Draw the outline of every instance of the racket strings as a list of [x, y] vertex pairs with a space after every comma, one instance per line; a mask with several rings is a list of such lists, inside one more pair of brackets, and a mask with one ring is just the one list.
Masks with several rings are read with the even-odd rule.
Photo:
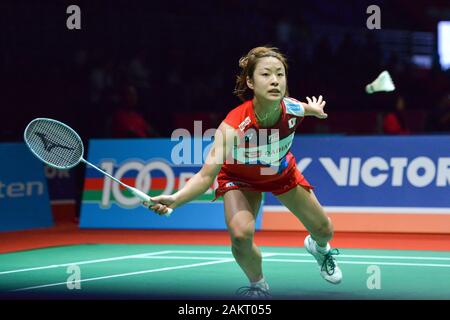
[[51, 165], [62, 168], [68, 168], [77, 164], [82, 156], [83, 152], [82, 143], [77, 135], [73, 133], [71, 129], [57, 122], [41, 119], [30, 125], [25, 136], [30, 148], [45, 162]]
[[47, 150], [50, 157], [52, 156], [58, 160], [63, 162], [58, 164], [61, 166], [66, 166], [78, 162], [79, 158], [81, 157], [81, 153], [77, 153], [77, 145], [79, 145], [78, 139], [72, 135], [70, 131], [65, 127], [52, 122], [44, 122], [42, 127], [42, 131], [48, 134], [51, 138], [51, 143], [56, 143], [64, 147], [57, 147]]
[[[80, 147], [80, 142], [78, 138], [67, 128], [65, 126], [61, 126], [50, 122], [45, 125], [50, 129], [54, 131], [49, 134], [57, 140], [53, 142], [60, 142], [61, 140], [61, 144], [71, 149], [67, 149], [63, 148], [61, 152], [59, 148], [58, 150], [61, 154], [56, 153], [58, 152], [51, 153], [54, 155], [66, 161], [70, 164], [77, 163], [82, 155], [82, 150]], [[58, 134], [61, 133], [62, 137]], [[64, 139], [67, 137], [69, 140]]]
[[67, 165], [73, 162], [70, 160], [71, 156], [68, 156], [65, 151], [60, 154], [51, 151], [47, 151], [41, 146], [42, 142], [37, 136], [34, 136], [30, 142], [30, 146], [35, 152], [40, 157], [46, 162], [59, 167], [64, 167], [69, 166]]

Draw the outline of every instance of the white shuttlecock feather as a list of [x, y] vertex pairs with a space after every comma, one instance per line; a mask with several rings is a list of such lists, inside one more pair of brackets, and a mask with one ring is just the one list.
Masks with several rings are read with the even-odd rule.
[[371, 94], [377, 92], [390, 92], [395, 90], [395, 86], [390, 75], [388, 71], [383, 71], [373, 82], [367, 85], [366, 86], [366, 93]]

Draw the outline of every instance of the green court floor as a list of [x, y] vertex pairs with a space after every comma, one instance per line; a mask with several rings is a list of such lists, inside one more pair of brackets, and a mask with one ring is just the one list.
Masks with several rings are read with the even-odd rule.
[[[236, 299], [235, 292], [239, 287], [248, 285], [246, 278], [232, 257], [229, 246], [161, 245], [93, 245], [55, 247], [4, 254], [0, 254], [0, 297], [10, 299], [21, 298], [104, 299]], [[338, 285], [330, 284], [320, 277], [317, 263], [303, 248], [261, 247], [265, 277], [269, 282], [273, 299], [450, 299], [450, 252], [383, 250], [341, 249], [338, 261], [344, 276], [342, 283]]]

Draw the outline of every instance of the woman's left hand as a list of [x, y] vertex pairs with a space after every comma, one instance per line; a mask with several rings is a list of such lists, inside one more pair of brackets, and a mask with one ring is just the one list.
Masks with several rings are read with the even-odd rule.
[[306, 97], [308, 103], [305, 109], [305, 115], [307, 115], [314, 116], [318, 118], [323, 119], [327, 118], [328, 116], [324, 111], [324, 107], [326, 103], [322, 98], [321, 94], [317, 100], [313, 95], [312, 100], [308, 97]]

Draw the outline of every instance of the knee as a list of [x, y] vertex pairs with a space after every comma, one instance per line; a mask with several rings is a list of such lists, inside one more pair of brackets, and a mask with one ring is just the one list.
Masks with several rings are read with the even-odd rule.
[[312, 235], [316, 238], [326, 239], [328, 240], [332, 238], [333, 236], [334, 231], [333, 226], [329, 218], [327, 220], [321, 223], [314, 227], [311, 231]]
[[253, 242], [253, 238], [254, 232], [253, 228], [245, 226], [241, 226], [237, 225], [239, 226], [229, 226], [229, 231], [231, 239], [233, 246], [241, 246], [245, 245], [250, 244]]

